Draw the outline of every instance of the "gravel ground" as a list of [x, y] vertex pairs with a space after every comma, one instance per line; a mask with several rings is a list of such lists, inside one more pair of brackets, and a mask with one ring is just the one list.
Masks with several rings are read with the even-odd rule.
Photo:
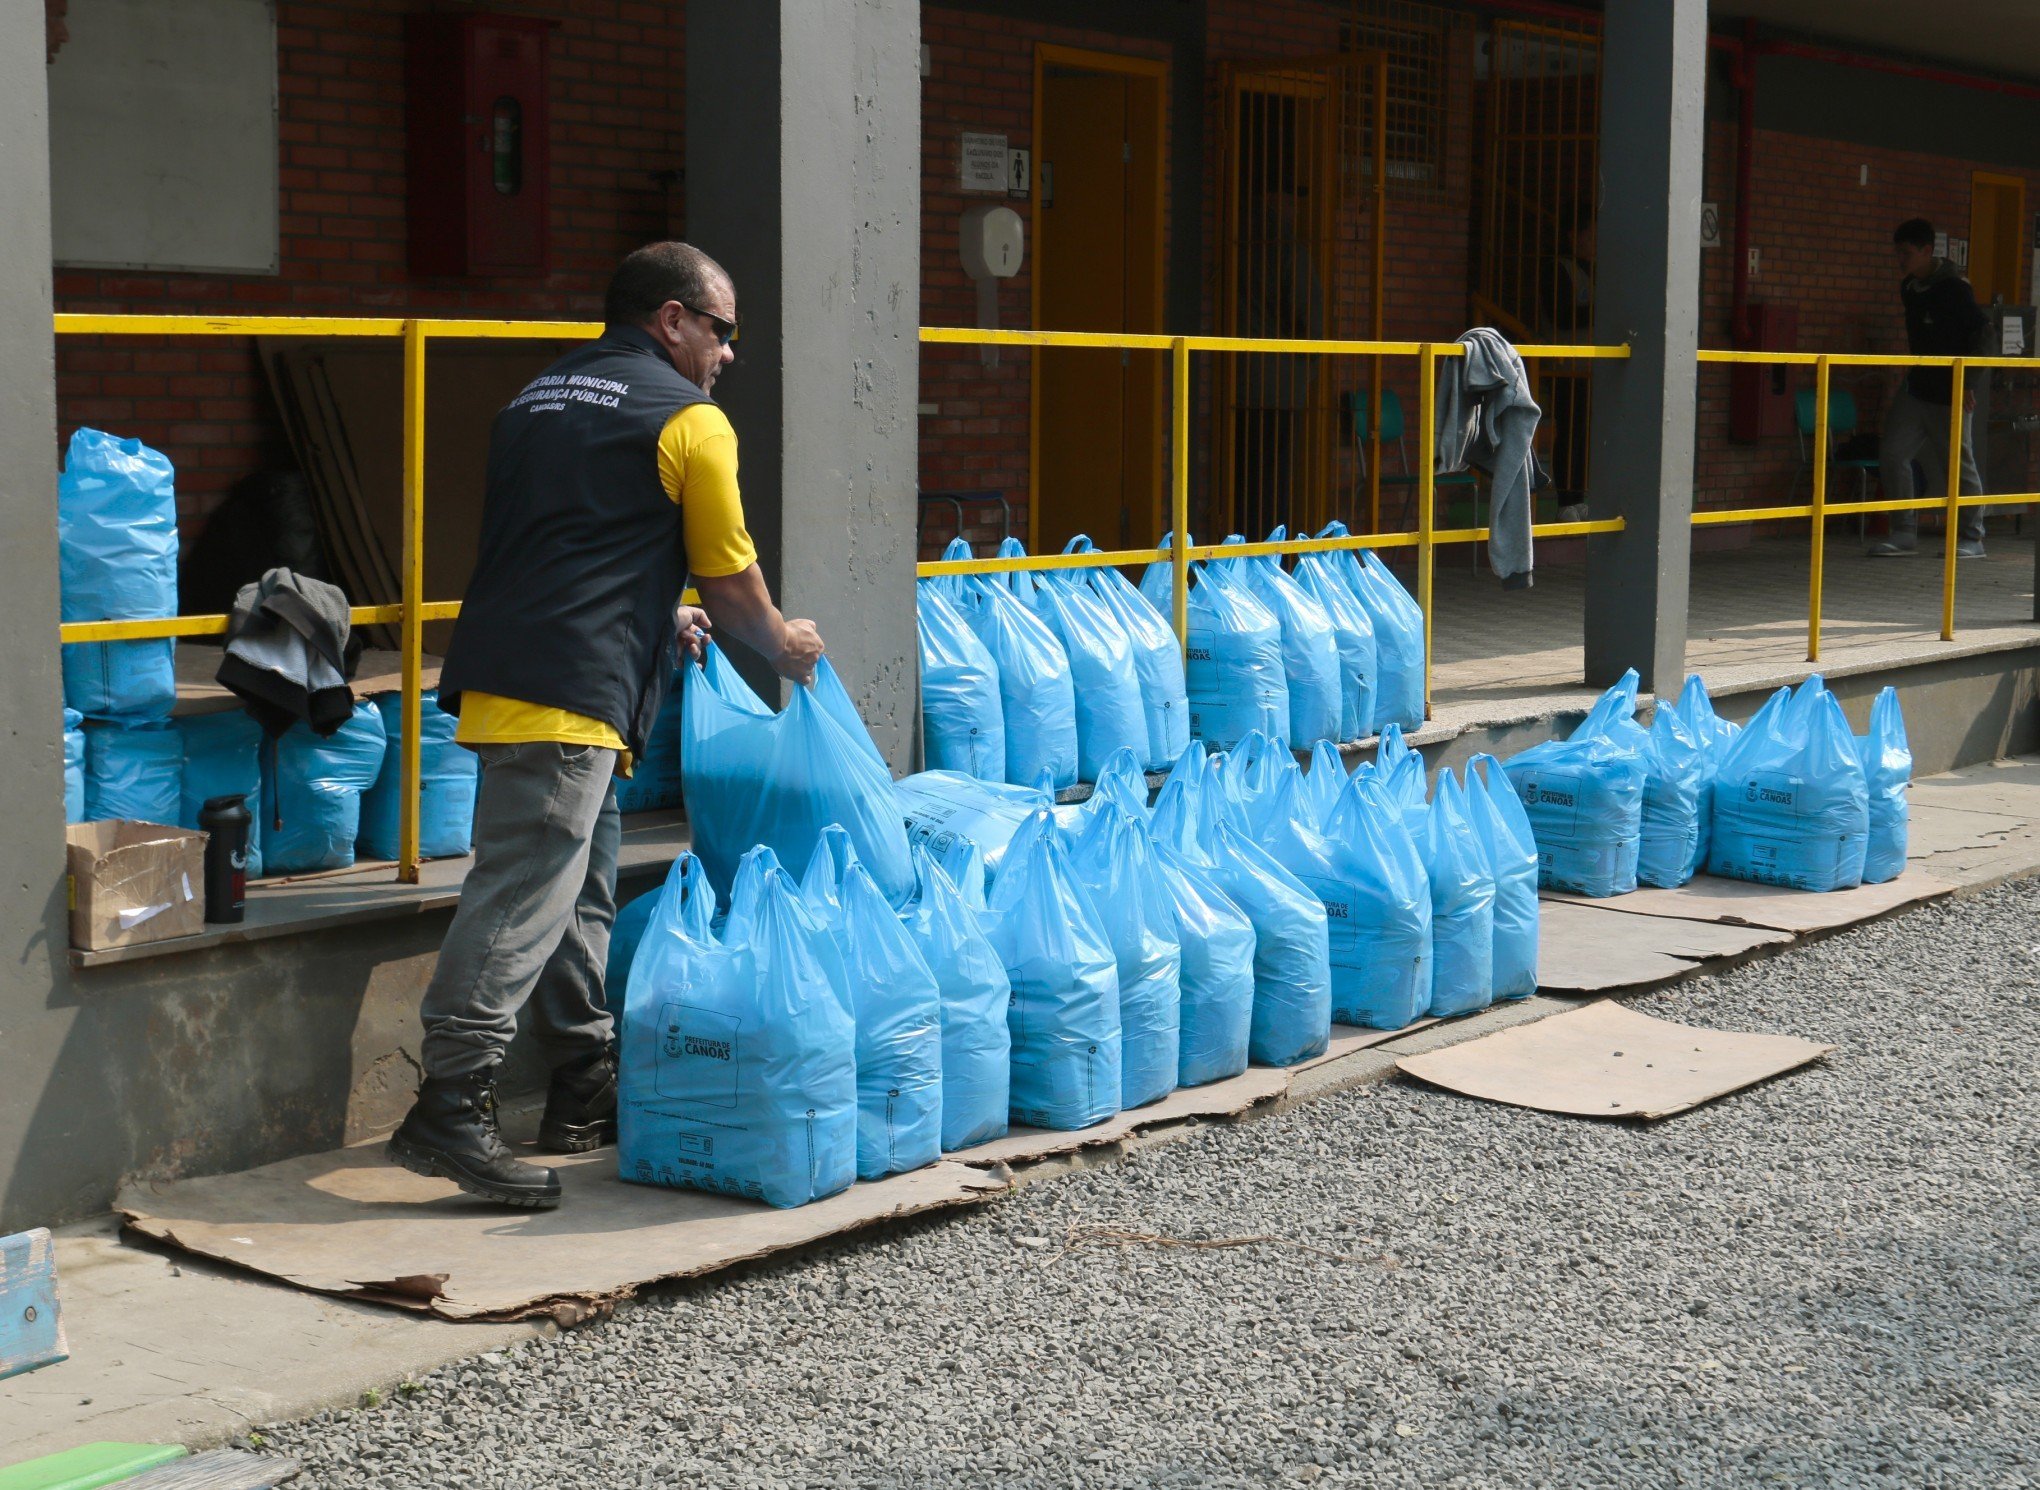
[[[302, 1457], [310, 1486], [1610, 1486], [2040, 1486], [2040, 1288], [2035, 1081], [2040, 1031], [2040, 883], [2026, 882], [1904, 916], [1635, 1002], [1670, 1019], [1804, 1035], [1841, 1046], [1827, 1062], [1655, 1126], [1598, 1123], [1494, 1106], [1396, 1080], [1147, 1150], [1118, 1165], [1033, 1186], [994, 1204], [665, 1294], [594, 1327], [437, 1372], [378, 1406], [265, 1428], [266, 1445]], [[1212, 1240], [1267, 1233], [1282, 1243], [1202, 1248], [1105, 1244], [1089, 1227]]]

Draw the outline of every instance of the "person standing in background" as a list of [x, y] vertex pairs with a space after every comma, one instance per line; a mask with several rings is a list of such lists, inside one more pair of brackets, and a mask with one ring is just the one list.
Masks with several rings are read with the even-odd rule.
[[[1916, 355], [1963, 356], [1976, 353], [1988, 322], [1965, 277], [1949, 260], [1935, 256], [1935, 228], [1925, 217], [1901, 222], [1892, 237], [1902, 276], [1900, 290], [1910, 351]], [[1914, 460], [1924, 461], [1928, 491], [1945, 495], [1953, 370], [1946, 367], [1909, 368], [1886, 410], [1880, 434], [1880, 476], [1885, 500], [1915, 501]], [[1889, 536], [1867, 550], [1872, 558], [1911, 556], [1917, 549], [1918, 510], [1892, 512]], [[1959, 489], [1962, 496], [1983, 494], [1973, 449], [1974, 390], [1967, 389], [1962, 413]], [[1958, 536], [1950, 535], [1960, 558], [1984, 556], [1984, 526], [1981, 508], [1962, 509]]]

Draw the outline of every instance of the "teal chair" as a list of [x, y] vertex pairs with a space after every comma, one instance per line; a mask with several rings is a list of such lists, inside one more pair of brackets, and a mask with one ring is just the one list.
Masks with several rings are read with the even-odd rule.
[[[1870, 500], [1870, 481], [1880, 466], [1875, 457], [1836, 458], [1832, 453], [1837, 442], [1853, 436], [1858, 428], [1858, 411], [1853, 392], [1830, 385], [1828, 423], [1831, 471], [1855, 471], [1857, 479], [1857, 501]], [[1813, 434], [1816, 427], [1817, 392], [1812, 387], [1797, 390], [1795, 405], [1797, 438], [1802, 469], [1794, 483], [1794, 494], [1801, 477], [1811, 484]], [[1867, 514], [1858, 514], [1859, 534], [1866, 530]]]
[[[1383, 486], [1403, 487], [1403, 504], [1395, 527], [1408, 530], [1413, 513], [1417, 476], [1410, 469], [1407, 453], [1403, 407], [1396, 391], [1390, 388], [1382, 393], [1381, 436], [1384, 447], [1393, 442], [1400, 468], [1395, 474], [1384, 470], [1380, 478]], [[1372, 402], [1371, 391], [1363, 387], [1347, 395], [1363, 485], [1368, 478]], [[1472, 471], [1436, 475], [1433, 488], [1441, 492], [1449, 488], [1474, 488], [1475, 526], [1479, 527], [1479, 486]]]

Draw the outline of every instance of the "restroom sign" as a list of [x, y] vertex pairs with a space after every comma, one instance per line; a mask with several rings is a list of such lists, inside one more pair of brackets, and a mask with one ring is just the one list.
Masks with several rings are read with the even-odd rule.
[[960, 137], [960, 184], [962, 190], [1005, 194], [1008, 188], [1008, 137], [1004, 134], [963, 132]]

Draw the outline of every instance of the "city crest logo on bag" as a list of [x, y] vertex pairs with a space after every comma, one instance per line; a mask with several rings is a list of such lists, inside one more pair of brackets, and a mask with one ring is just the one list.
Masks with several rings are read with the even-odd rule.
[[1556, 790], [1533, 778], [1524, 785], [1524, 800], [1526, 806], [1546, 805], [1570, 808], [1577, 804], [1573, 792]]
[[738, 1020], [732, 1015], [674, 1001], [661, 1006], [655, 1088], [661, 1096], [725, 1107], [734, 1106], [737, 1099], [738, 1065]]

